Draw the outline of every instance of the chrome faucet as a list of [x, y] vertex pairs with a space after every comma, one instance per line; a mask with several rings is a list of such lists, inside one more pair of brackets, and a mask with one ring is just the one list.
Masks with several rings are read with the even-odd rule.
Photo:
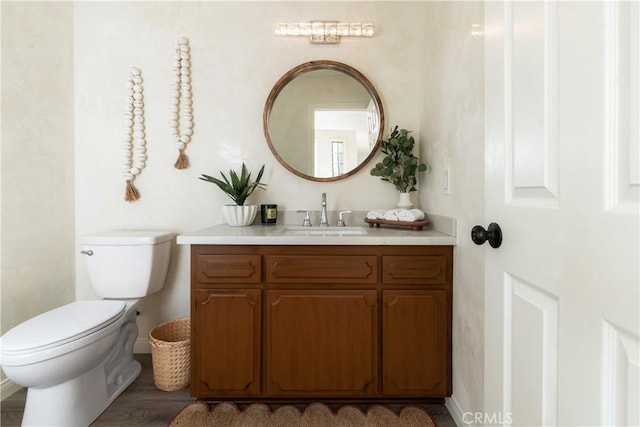
[[322, 193], [321, 210], [321, 214], [320, 225], [321, 227], [325, 227], [329, 226], [328, 220], [327, 217], [327, 210], [326, 193]]
[[349, 210], [344, 210], [346, 211], [340, 211], [339, 214], [339, 218], [337, 223], [337, 227], [345, 227], [346, 225], [344, 218], [344, 214], [349, 214], [353, 212]]
[[302, 226], [305, 227], [312, 227], [312, 225], [310, 217], [310, 212], [307, 210], [297, 210], [298, 213], [302, 213], [305, 215], [304, 217]]

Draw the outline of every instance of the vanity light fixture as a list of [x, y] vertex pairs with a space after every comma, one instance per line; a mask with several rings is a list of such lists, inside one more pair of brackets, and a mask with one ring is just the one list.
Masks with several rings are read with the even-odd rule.
[[470, 33], [472, 38], [474, 39], [478, 39], [482, 37], [484, 33], [484, 31], [482, 25], [477, 23], [471, 25], [471, 29]]
[[298, 36], [309, 37], [310, 43], [339, 43], [342, 37], [370, 37], [374, 35], [374, 25], [371, 23], [359, 23], [326, 21], [311, 21], [309, 22], [300, 22], [278, 23], [274, 27], [275, 34], [281, 36]]

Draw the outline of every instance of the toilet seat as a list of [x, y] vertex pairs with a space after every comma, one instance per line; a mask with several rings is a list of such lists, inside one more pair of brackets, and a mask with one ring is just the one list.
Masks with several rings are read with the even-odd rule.
[[[125, 317], [126, 305], [125, 301], [109, 300], [89, 300], [87, 301], [76, 301], [44, 313], [26, 321], [16, 326], [1, 337], [0, 350], [2, 364], [18, 364], [29, 363], [58, 356], [78, 346], [86, 345], [110, 332], [121, 324]], [[65, 344], [74, 344], [70, 348], [66, 348]]]

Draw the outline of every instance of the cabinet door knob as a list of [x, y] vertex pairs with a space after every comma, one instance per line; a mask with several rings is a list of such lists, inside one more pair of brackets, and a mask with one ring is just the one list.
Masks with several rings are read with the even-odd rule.
[[502, 232], [500, 226], [496, 223], [490, 223], [486, 231], [482, 226], [478, 225], [474, 226], [471, 231], [471, 237], [472, 241], [478, 245], [481, 245], [488, 241], [491, 247], [496, 248], [500, 247], [502, 242]]

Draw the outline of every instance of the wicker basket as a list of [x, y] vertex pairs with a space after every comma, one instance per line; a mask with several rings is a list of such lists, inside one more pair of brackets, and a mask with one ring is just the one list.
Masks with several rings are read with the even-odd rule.
[[184, 318], [167, 321], [154, 328], [149, 334], [149, 340], [151, 345], [154, 379], [154, 383], [158, 389], [165, 391], [173, 391], [181, 389], [190, 384], [190, 318]]

